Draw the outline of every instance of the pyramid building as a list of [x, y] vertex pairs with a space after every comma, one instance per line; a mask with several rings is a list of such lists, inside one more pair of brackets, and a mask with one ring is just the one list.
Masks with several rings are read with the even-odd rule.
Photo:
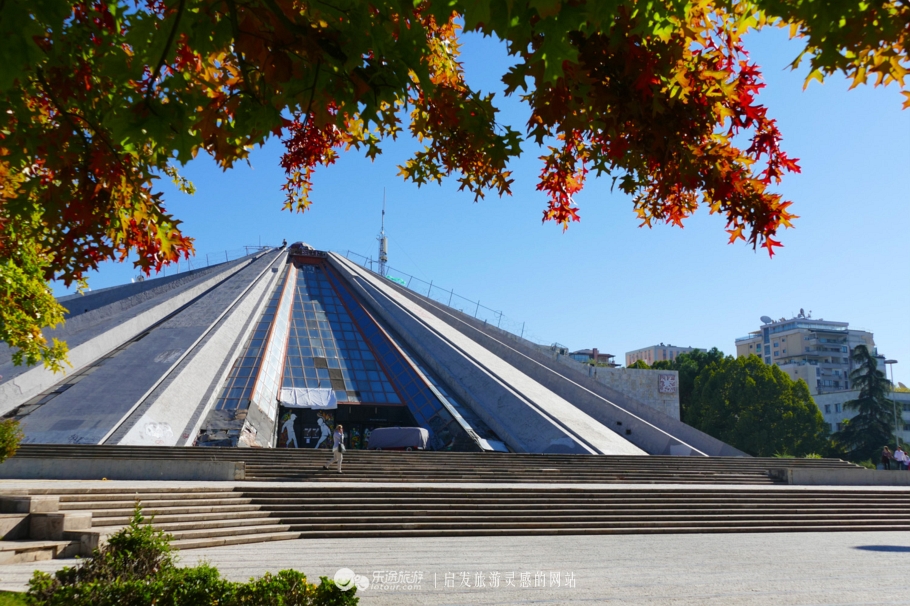
[[433, 450], [626, 455], [744, 456], [739, 451], [683, 423], [621, 385], [612, 386], [534, 344], [418, 294], [339, 255], [296, 243], [199, 270], [61, 298], [68, 311], [65, 325], [46, 334], [68, 342], [72, 367], [64, 374], [12, 365], [10, 349], [0, 350], [0, 415], [20, 420], [25, 443], [319, 448], [335, 424], [344, 424], [349, 448], [364, 448], [376, 427], [424, 427]]

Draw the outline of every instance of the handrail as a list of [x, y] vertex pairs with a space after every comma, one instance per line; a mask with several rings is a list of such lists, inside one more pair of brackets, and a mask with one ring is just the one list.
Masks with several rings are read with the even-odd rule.
[[[532, 333], [528, 330], [525, 322], [512, 319], [504, 315], [502, 311], [493, 309], [483, 305], [479, 302], [454, 293], [454, 289], [443, 289], [432, 281], [428, 282], [408, 273], [394, 268], [386, 264], [386, 275], [382, 277], [398, 284], [414, 292], [480, 320], [519, 337], [544, 346], [549, 346], [553, 341], [544, 339]], [[356, 262], [366, 269], [378, 275], [379, 260], [348, 250], [344, 255], [348, 259]]]

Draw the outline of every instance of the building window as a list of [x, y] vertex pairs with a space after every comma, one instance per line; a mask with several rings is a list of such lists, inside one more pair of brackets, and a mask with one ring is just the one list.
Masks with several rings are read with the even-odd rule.
[[765, 363], [767, 364], [771, 364], [771, 359], [770, 357], [766, 357], [765, 359]]
[[835, 411], [836, 413], [840, 413], [841, 412], [841, 408], [839, 403], [837, 404], [835, 404]]
[[830, 406], [829, 404], [825, 404], [824, 406], [825, 412], [826, 414], [830, 414], [831, 410], [830, 411]]
[[836, 426], [836, 431], [838, 431], [838, 432], [842, 430], [842, 423], [837, 423]]

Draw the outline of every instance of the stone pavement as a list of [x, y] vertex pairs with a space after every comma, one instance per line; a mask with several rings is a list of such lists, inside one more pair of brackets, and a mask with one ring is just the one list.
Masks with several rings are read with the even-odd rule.
[[[227, 578], [240, 580], [291, 567], [306, 572], [311, 579], [333, 575], [342, 566], [368, 578], [371, 586], [360, 594], [363, 606], [411, 604], [565, 604], [588, 603], [706, 605], [910, 604], [910, 532], [835, 532], [827, 533], [711, 534], [515, 537], [398, 538], [350, 540], [341, 539], [299, 540], [184, 551], [181, 562], [193, 564], [203, 559], [218, 567]], [[57, 561], [0, 566], [0, 589], [23, 589], [32, 569], [52, 570], [74, 561]], [[413, 583], [416, 572], [423, 575], [418, 588], [391, 582], [392, 571]], [[484, 586], [478, 587], [480, 575]]]

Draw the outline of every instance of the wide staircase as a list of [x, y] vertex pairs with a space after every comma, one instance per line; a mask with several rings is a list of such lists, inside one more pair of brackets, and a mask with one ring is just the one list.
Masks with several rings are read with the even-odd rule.
[[772, 484], [769, 469], [789, 467], [832, 468], [857, 466], [838, 459], [795, 459], [728, 457], [624, 456], [492, 453], [361, 451], [350, 450], [344, 455], [343, 474], [322, 467], [331, 457], [329, 450], [212, 448], [58, 445], [22, 445], [15, 457], [55, 458], [107, 458], [173, 461], [186, 460], [218, 460], [243, 461], [246, 469], [245, 479], [255, 481], [334, 482], [402, 482], [567, 483], [572, 484], [645, 483]]
[[910, 491], [813, 489], [685, 488], [672, 489], [652, 487], [604, 489], [533, 487], [483, 487], [455, 488], [438, 485], [400, 485], [392, 487], [364, 486], [252, 486], [190, 489], [138, 488], [39, 489], [33, 492], [60, 496], [60, 511], [92, 511], [93, 529], [108, 535], [127, 524], [137, 503], [156, 526], [172, 535], [175, 548], [186, 549], [299, 538], [335, 538], [606, 534], [910, 530]]
[[153, 459], [170, 466], [190, 459], [244, 461], [246, 482], [112, 482], [108, 485], [47, 482], [28, 488], [29, 495], [57, 495], [61, 512], [92, 512], [92, 530], [106, 536], [127, 524], [137, 503], [156, 526], [171, 534], [175, 548], [186, 549], [297, 538], [665, 533], [752, 532], [875, 530], [910, 530], [910, 489], [794, 487], [776, 483], [768, 470], [789, 467], [836, 468], [855, 467], [840, 460], [666, 457], [631, 457], [473, 453], [348, 451], [342, 474], [321, 467], [329, 458], [328, 451], [100, 446], [22, 446], [16, 457]]

